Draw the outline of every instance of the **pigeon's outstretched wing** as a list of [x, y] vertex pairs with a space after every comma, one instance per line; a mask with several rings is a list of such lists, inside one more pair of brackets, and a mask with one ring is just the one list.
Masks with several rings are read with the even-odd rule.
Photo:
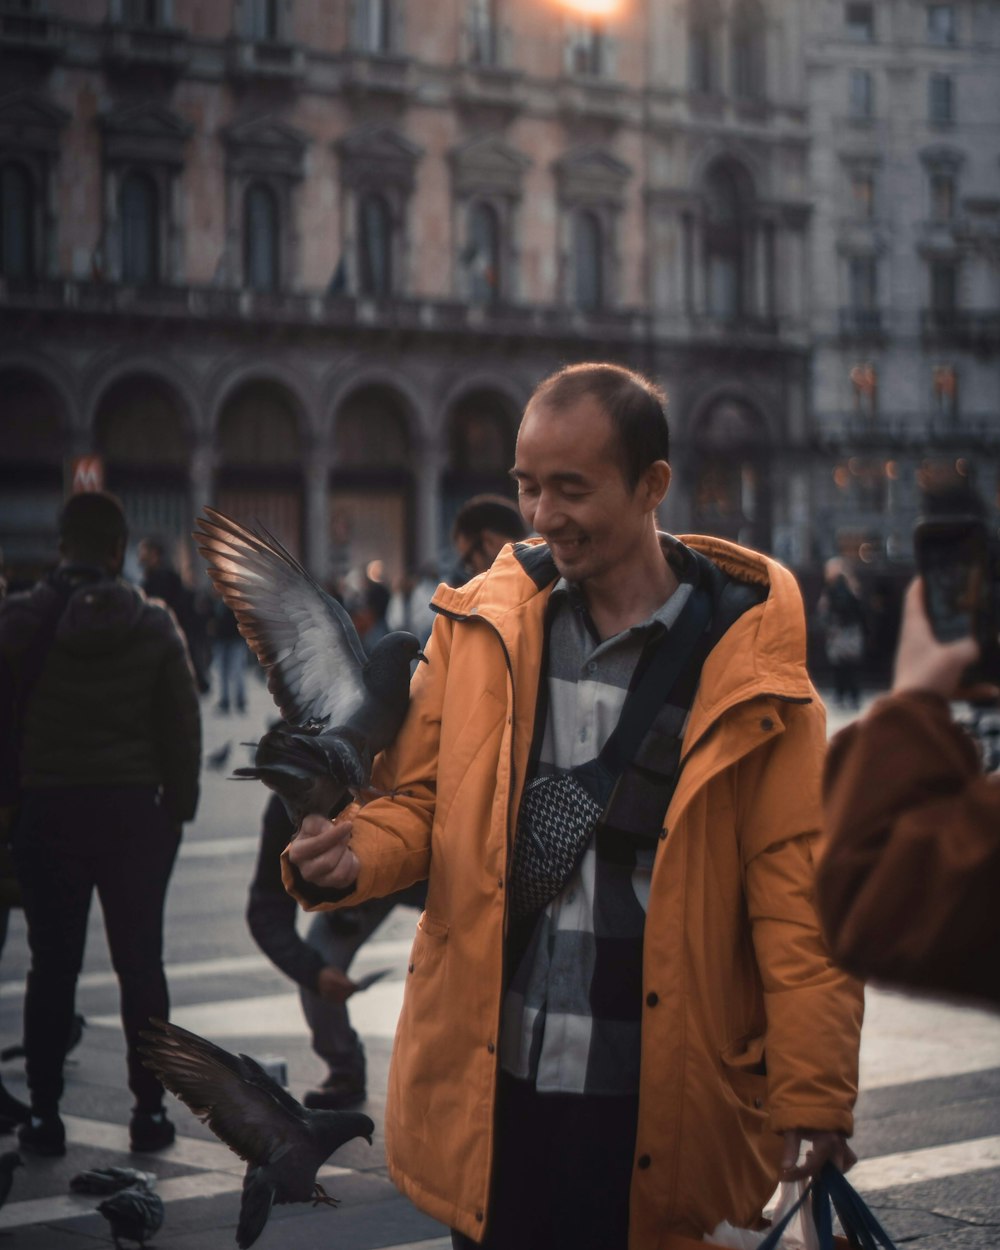
[[235, 613], [240, 631], [267, 672], [267, 684], [283, 718], [295, 727], [322, 720], [332, 727], [348, 722], [366, 697], [362, 669], [367, 658], [348, 614], [274, 537], [261, 528], [253, 532], [212, 508], [206, 508], [193, 535], [208, 565], [209, 575], [224, 601]]
[[139, 1048], [144, 1063], [160, 1078], [164, 1086], [181, 1099], [227, 1145], [247, 1163], [260, 1164], [269, 1159], [276, 1148], [297, 1138], [304, 1143], [309, 1133], [302, 1107], [252, 1059], [244, 1055], [236, 1056], [193, 1033], [169, 1023], [151, 1019], [153, 1029], [140, 1033], [144, 1041]]

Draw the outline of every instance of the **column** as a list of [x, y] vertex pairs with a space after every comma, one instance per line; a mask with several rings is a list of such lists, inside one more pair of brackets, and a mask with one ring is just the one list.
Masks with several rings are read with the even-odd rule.
[[441, 557], [442, 536], [441, 532], [442, 520], [441, 480], [445, 459], [444, 450], [436, 440], [428, 437], [421, 446], [416, 478], [416, 560], [418, 565], [428, 561], [437, 562]]
[[[201, 515], [205, 507], [215, 503], [214, 483], [217, 454], [210, 436], [199, 434], [191, 456], [189, 471], [189, 502], [193, 519]], [[196, 556], [191, 565], [194, 579], [197, 585], [204, 585], [207, 577], [204, 561]]]
[[304, 470], [306, 492], [305, 541], [305, 563], [307, 568], [321, 584], [325, 584], [330, 574], [330, 533], [329, 498], [330, 454], [325, 446], [315, 445], [309, 448]]

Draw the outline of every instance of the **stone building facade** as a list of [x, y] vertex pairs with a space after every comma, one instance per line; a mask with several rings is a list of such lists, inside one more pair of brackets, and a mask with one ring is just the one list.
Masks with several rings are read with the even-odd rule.
[[[860, 361], [879, 373], [880, 414], [919, 414], [913, 356], [950, 344], [960, 364], [961, 412], [988, 418], [997, 366], [994, 320], [921, 321], [912, 276], [893, 285], [893, 318], [875, 338], [840, 320], [842, 267], [857, 236], [868, 249], [912, 250], [914, 274], [938, 248], [963, 257], [958, 287], [976, 309], [996, 309], [995, 138], [970, 128], [996, 92], [996, 5], [928, 6], [960, 10], [960, 43], [904, 55], [963, 65], [953, 130], [920, 139], [884, 118], [867, 130], [842, 126], [842, 84], [855, 56], [884, 61], [887, 80], [903, 82], [887, 45], [903, 37], [895, 26], [864, 47], [840, 29], [853, 5], [762, 0], [623, 0], [607, 19], [583, 19], [557, 0], [219, 0], [0, 0], [0, 543], [10, 564], [27, 569], [51, 552], [53, 515], [68, 484], [96, 467], [126, 502], [133, 529], [184, 537], [203, 503], [267, 525], [322, 578], [381, 559], [390, 574], [442, 555], [456, 506], [475, 490], [506, 490], [518, 417], [536, 381], [563, 363], [600, 356], [651, 373], [671, 394], [675, 482], [662, 519], [671, 529], [710, 531], [769, 549], [800, 570], [824, 556], [857, 500], [829, 483], [858, 429], [843, 376]], [[859, 226], [838, 206], [854, 146], [894, 171], [907, 142], [915, 142], [914, 172], [961, 158], [954, 222], [926, 230], [906, 187], [885, 186], [878, 219]], [[859, 445], [887, 460], [869, 423]], [[882, 14], [929, 8], [900, 2], [874, 6]], [[914, 218], [899, 230], [889, 208]]]
[[457, 503], [477, 489], [506, 490], [518, 417], [535, 383], [564, 362], [605, 356], [650, 372], [671, 392], [676, 484], [663, 520], [675, 530], [707, 529], [807, 559], [803, 504], [809, 495], [808, 136], [799, 9], [747, 1], [624, 3], [609, 20], [582, 20], [554, 1], [248, 0], [42, 0], [0, 4], [0, 168], [4, 185], [0, 290], [0, 543], [14, 566], [37, 564], [51, 549], [53, 516], [70, 474], [97, 466], [128, 506], [134, 530], [184, 535], [204, 502], [268, 525], [322, 577], [381, 557], [391, 573], [441, 554]]

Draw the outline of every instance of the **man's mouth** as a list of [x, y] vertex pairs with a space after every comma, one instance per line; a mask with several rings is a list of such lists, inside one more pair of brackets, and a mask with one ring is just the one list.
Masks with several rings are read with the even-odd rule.
[[554, 553], [568, 558], [578, 553], [586, 542], [586, 538], [582, 536], [576, 537], [553, 537], [549, 538], [549, 544]]

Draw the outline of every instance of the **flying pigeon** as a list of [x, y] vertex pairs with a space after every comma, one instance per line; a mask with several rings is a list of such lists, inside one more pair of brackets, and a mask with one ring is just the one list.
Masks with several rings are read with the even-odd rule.
[[309, 1110], [303, 1107], [248, 1055], [235, 1056], [203, 1038], [172, 1024], [152, 1019], [153, 1030], [143, 1032], [144, 1043], [139, 1048], [145, 1064], [235, 1153], [247, 1163], [236, 1240], [242, 1250], [253, 1244], [265, 1226], [273, 1203], [308, 1202], [338, 1205], [316, 1180], [316, 1173], [336, 1149], [357, 1136], [371, 1141], [374, 1125], [369, 1117], [358, 1112]]
[[17, 1152], [9, 1151], [0, 1155], [0, 1209], [4, 1205], [11, 1190], [13, 1181], [13, 1172], [18, 1167], [23, 1166], [23, 1160]]
[[109, 1221], [116, 1250], [121, 1250], [120, 1238], [136, 1242], [141, 1249], [160, 1228], [164, 1220], [164, 1205], [162, 1199], [143, 1183], [137, 1183], [114, 1194], [100, 1203], [96, 1209]]
[[367, 657], [348, 614], [277, 540], [262, 529], [252, 531], [208, 507], [194, 535], [217, 590], [236, 616], [241, 633], [267, 672], [267, 685], [285, 723], [268, 731], [258, 744], [254, 767], [237, 769], [236, 776], [259, 778], [280, 795], [296, 828], [306, 814], [334, 815], [354, 797], [371, 797], [371, 770], [374, 756], [395, 739], [407, 712], [411, 662], [424, 658], [417, 637], [404, 631], [387, 634]]

